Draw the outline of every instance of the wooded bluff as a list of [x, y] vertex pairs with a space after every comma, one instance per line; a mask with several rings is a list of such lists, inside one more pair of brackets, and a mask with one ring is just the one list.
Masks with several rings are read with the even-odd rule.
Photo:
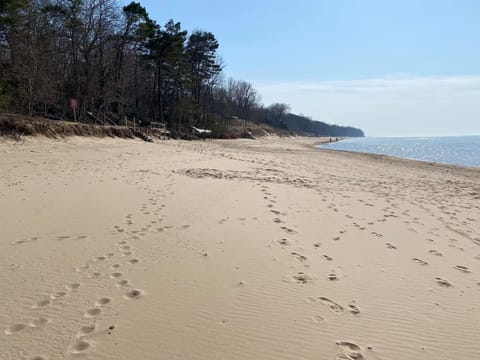
[[188, 34], [178, 22], [171, 20], [162, 26], [150, 17], [146, 9], [137, 1], [120, 8], [115, 0], [2, 0], [0, 4], [0, 113], [21, 114], [59, 120], [77, 120], [85, 123], [119, 125], [128, 125], [134, 119], [139, 125], [147, 125], [153, 121], [163, 123], [174, 132], [182, 135], [192, 126], [212, 129], [216, 135], [226, 134], [233, 120], [269, 125], [284, 130], [309, 135], [338, 136], [363, 136], [362, 130], [312, 121], [302, 116], [291, 114], [287, 104], [263, 105], [259, 94], [249, 82], [224, 77], [224, 64], [218, 53], [219, 43], [212, 32], [198, 30]]

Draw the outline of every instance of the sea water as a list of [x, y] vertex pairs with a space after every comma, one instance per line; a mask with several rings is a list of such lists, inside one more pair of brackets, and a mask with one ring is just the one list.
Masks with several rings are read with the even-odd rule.
[[354, 138], [344, 140], [319, 146], [322, 148], [366, 153], [380, 154], [417, 160], [439, 163], [449, 164], [472, 167], [480, 167], [480, 136], [448, 136], [444, 137], [376, 137]]

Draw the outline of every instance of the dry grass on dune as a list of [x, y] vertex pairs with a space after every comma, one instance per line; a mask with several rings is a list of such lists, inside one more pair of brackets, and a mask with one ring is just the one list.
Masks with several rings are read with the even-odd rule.
[[39, 118], [33, 118], [29, 119], [12, 115], [0, 115], [0, 136], [7, 136], [17, 138], [24, 136], [44, 136], [52, 138], [72, 136], [107, 137], [133, 138], [135, 136], [129, 128], [117, 126], [104, 126], [61, 121], [50, 120]]

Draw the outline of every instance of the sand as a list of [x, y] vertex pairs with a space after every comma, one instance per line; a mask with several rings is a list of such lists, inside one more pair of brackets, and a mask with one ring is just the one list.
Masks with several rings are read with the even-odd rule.
[[345, 359], [480, 359], [480, 171], [383, 157], [316, 150], [311, 145], [319, 139], [266, 139], [195, 142], [167, 141], [150, 144], [134, 140], [71, 138], [67, 140], [34, 139], [17, 142], [3, 140], [0, 144], [0, 287], [0, 360], [21, 359]]

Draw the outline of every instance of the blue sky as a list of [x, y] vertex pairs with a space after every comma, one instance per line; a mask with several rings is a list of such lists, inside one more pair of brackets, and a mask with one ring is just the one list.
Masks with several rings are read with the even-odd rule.
[[171, 18], [182, 23], [186, 30], [202, 29], [213, 32], [221, 44], [219, 51], [226, 65], [225, 75], [252, 82], [262, 95], [265, 106], [276, 101], [290, 104], [293, 112], [305, 114], [317, 120], [361, 127], [369, 136], [388, 136], [480, 134], [480, 1], [474, 0], [297, 0], [189, 1], [185, 0], [165, 1], [142, 0], [152, 19], [162, 24]]

